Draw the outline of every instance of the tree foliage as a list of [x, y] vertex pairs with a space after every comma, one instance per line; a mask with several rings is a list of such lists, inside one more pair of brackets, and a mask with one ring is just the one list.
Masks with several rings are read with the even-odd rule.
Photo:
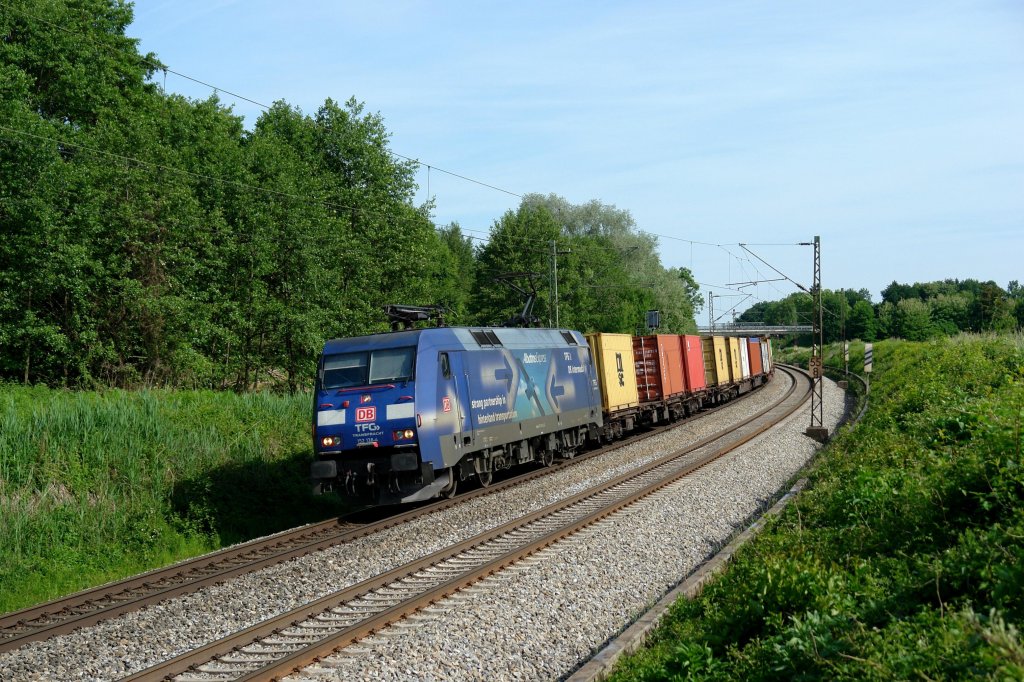
[[[966, 332], [1003, 332], [1024, 328], [1024, 290], [1017, 281], [1011, 281], [1005, 291], [992, 281], [946, 279], [927, 283], [901, 284], [894, 281], [882, 291], [882, 302], [872, 306], [868, 290], [823, 291], [823, 330], [826, 344], [844, 338], [871, 341], [882, 338], [900, 338], [917, 341]], [[781, 301], [759, 302], [743, 313], [740, 321], [785, 325], [810, 324], [813, 318], [812, 297], [801, 292], [792, 294]], [[809, 336], [799, 342], [809, 343]]]
[[521, 309], [522, 298], [493, 278], [508, 271], [537, 272], [537, 316], [554, 322], [550, 244], [558, 249], [559, 324], [589, 330], [634, 331], [648, 308], [659, 308], [668, 331], [692, 330], [697, 287], [688, 273], [661, 267], [654, 238], [637, 230], [630, 213], [595, 202], [575, 207], [559, 197], [534, 195], [495, 222], [490, 241], [476, 250], [457, 224], [437, 229], [430, 218], [431, 204], [414, 205], [416, 164], [392, 155], [384, 120], [353, 98], [341, 103], [329, 98], [312, 115], [278, 101], [250, 129], [214, 96], [197, 101], [163, 92], [151, 79], [162, 67], [155, 55], [141, 55], [126, 31], [132, 20], [132, 6], [119, 0], [23, 0], [0, 11], [0, 357], [0, 378], [60, 385], [227, 387], [243, 390], [267, 384], [295, 389], [310, 377], [323, 339], [386, 330], [381, 307], [393, 303], [445, 305], [453, 323], [499, 323]]
[[[477, 252], [477, 277], [484, 283], [508, 273], [531, 273], [539, 296], [533, 312], [546, 324], [555, 324], [556, 317], [554, 269], [557, 258], [557, 325], [587, 331], [633, 333], [644, 326], [646, 310], [660, 310], [662, 331], [672, 333], [695, 331], [694, 314], [701, 304], [698, 287], [687, 269], [664, 268], [657, 253], [657, 239], [638, 230], [630, 212], [593, 201], [577, 206], [556, 195], [527, 194], [516, 211], [509, 211], [493, 225], [489, 241]], [[480, 287], [474, 294], [472, 310], [479, 323], [498, 323], [522, 309], [522, 295], [512, 288]], [[520, 287], [527, 280], [520, 277]]]
[[0, 108], [9, 124], [0, 143], [0, 225], [5, 236], [0, 251], [0, 374], [23, 380], [65, 384], [254, 386], [272, 379], [295, 388], [302, 377], [309, 377], [316, 350], [325, 337], [381, 330], [380, 305], [428, 296], [430, 285], [424, 274], [435, 268], [444, 247], [424, 208], [413, 206], [415, 164], [393, 160], [383, 119], [352, 99], [341, 105], [330, 99], [311, 117], [281, 102], [262, 115], [251, 132], [214, 97], [199, 102], [165, 94], [146, 80], [158, 64], [152, 55], [141, 56], [124, 32], [131, 20], [131, 6], [113, 0], [83, 0], [74, 3], [28, 2], [3, 13]]

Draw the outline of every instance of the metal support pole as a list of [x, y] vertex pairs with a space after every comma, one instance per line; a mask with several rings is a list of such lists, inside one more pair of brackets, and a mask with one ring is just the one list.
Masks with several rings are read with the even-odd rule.
[[714, 313], [713, 300], [714, 296], [712, 292], [708, 291], [709, 326], [711, 335], [714, 335]]
[[820, 247], [820, 236], [814, 236], [814, 281], [812, 292], [814, 301], [812, 343], [810, 366], [813, 382], [811, 401], [811, 415], [810, 426], [805, 433], [809, 436], [823, 442], [828, 439], [828, 431], [823, 422], [823, 312], [821, 282]]
[[[559, 321], [559, 307], [558, 284], [557, 251], [555, 251], [553, 256], [554, 264], [554, 280], [555, 288], [554, 286], [555, 309], [555, 327], [557, 328], [560, 326]], [[556, 243], [552, 241], [553, 249]]]
[[[557, 261], [558, 256], [572, 253], [571, 249], [557, 250], [557, 244], [556, 240], [551, 240], [551, 251], [549, 269], [549, 284], [553, 293], [553, 305], [548, 307], [553, 308], [554, 318], [554, 328], [560, 327], [559, 316], [558, 276]], [[549, 327], [551, 327], [551, 310], [549, 309]]]
[[841, 328], [842, 346], [844, 358], [844, 376], [849, 375], [849, 350], [845, 325], [845, 310], [848, 304], [846, 295], [845, 294], [845, 289], [841, 289], [842, 296], [841, 317]]
[[555, 307], [554, 301], [557, 299], [557, 290], [555, 273], [556, 263], [556, 241], [551, 239], [551, 253], [549, 259], [549, 291], [553, 292], [551, 305], [549, 305], [548, 318], [548, 328], [553, 326], [552, 312]]

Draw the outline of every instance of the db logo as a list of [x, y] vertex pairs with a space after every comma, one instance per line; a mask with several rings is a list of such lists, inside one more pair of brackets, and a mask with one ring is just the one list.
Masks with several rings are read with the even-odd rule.
[[356, 422], [370, 422], [376, 420], [376, 407], [373, 406], [369, 407], [358, 407], [356, 410]]
[[444, 396], [442, 399], [442, 410], [446, 413], [451, 411], [451, 401], [450, 397]]

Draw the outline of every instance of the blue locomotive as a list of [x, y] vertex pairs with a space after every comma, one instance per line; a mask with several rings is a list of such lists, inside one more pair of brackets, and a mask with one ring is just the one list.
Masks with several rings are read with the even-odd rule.
[[378, 504], [406, 503], [454, 494], [458, 483], [472, 478], [487, 486], [496, 471], [535, 460], [549, 466], [556, 456], [571, 457], [587, 440], [597, 438], [603, 424], [602, 401], [597, 375], [586, 339], [576, 331], [533, 328], [466, 328], [432, 327], [327, 341], [319, 362], [314, 395], [314, 462], [310, 470], [316, 491], [335, 490], [351, 498]]

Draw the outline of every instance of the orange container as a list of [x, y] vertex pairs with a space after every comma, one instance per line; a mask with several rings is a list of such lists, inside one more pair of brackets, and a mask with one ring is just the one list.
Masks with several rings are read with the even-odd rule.
[[705, 389], [707, 387], [701, 338], [695, 335], [684, 335], [680, 337], [683, 360], [683, 371], [687, 392], [692, 393]]
[[748, 351], [750, 366], [750, 371], [752, 375], [759, 375], [763, 373], [763, 364], [762, 360], [760, 339], [756, 338], [751, 338], [747, 340], [748, 346]]
[[675, 335], [650, 335], [646, 336], [633, 337], [633, 346], [638, 394], [641, 402], [663, 400], [682, 393], [687, 389], [683, 372], [683, 360], [680, 337]]

